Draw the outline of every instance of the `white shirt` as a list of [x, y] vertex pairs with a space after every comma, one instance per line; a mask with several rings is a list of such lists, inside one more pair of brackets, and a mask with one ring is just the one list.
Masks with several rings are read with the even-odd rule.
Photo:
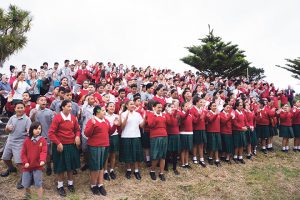
[[[138, 112], [134, 111], [131, 114], [130, 112], [125, 127], [122, 132], [121, 137], [122, 138], [136, 138], [141, 137], [139, 125], [143, 122], [143, 118], [142, 117]], [[121, 118], [123, 122], [124, 121], [129, 111], [127, 110], [121, 114]]]
[[64, 121], [68, 121], [66, 120], [71, 121], [71, 114], [70, 114], [67, 116], [64, 115], [63, 112], [60, 112], [61, 115]]
[[[109, 122], [111, 127], [112, 126], [114, 125], [114, 120], [117, 118], [119, 118], [118, 115], [113, 113], [112, 115], [109, 115], [107, 112], [105, 117]], [[115, 132], [110, 136], [118, 135], [118, 132], [116, 128]]]
[[[23, 93], [30, 89], [30, 87], [26, 81], [19, 81], [17, 90], [13, 90], [15, 91], [13, 96], [13, 100], [14, 99], [22, 100], [22, 97]], [[13, 86], [14, 88], [17, 82], [17, 80], [15, 80], [13, 84]]]

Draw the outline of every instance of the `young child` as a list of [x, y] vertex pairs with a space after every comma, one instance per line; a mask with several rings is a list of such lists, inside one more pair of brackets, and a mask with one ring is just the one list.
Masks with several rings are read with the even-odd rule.
[[280, 130], [279, 137], [282, 137], [282, 151], [287, 153], [289, 150], [289, 139], [294, 137], [294, 135], [292, 127], [292, 119], [293, 115], [291, 111], [290, 113], [290, 108], [288, 104], [285, 104], [281, 109], [277, 111], [277, 113], [280, 119]]
[[292, 120], [294, 134], [295, 138], [294, 139], [294, 149], [292, 150], [297, 151], [297, 149], [300, 153], [300, 102], [298, 99], [295, 103], [294, 107], [293, 108], [293, 122]]
[[47, 143], [46, 139], [41, 136], [42, 128], [41, 123], [37, 122], [33, 122], [30, 127], [28, 136], [25, 140], [22, 147], [21, 157], [22, 161], [22, 167], [23, 171], [22, 176], [22, 184], [26, 189], [26, 193], [25, 198], [30, 200], [31, 196], [30, 187], [33, 180], [34, 185], [37, 189], [38, 197], [39, 200], [43, 200], [42, 175], [43, 167], [45, 164], [47, 156]]

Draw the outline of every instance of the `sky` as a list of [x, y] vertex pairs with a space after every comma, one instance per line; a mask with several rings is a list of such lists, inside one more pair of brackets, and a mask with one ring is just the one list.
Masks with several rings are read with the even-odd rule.
[[10, 64], [18, 66], [25, 64], [33, 68], [38, 68], [46, 60], [52, 68], [54, 62], [58, 61], [62, 65], [65, 59], [89, 60], [89, 64], [99, 61], [106, 63], [110, 61], [117, 64], [122, 63], [129, 66], [134, 65], [140, 67], [151, 66], [159, 68], [169, 68], [177, 71], [190, 70], [189, 66], [182, 63], [179, 59], [189, 54], [185, 47], [200, 44], [199, 38], [203, 38], [208, 32], [208, 23], [214, 30], [215, 35], [222, 37], [224, 41], [230, 41], [234, 44], [238, 44], [240, 49], [245, 50], [246, 57], [254, 66], [264, 68], [267, 81], [273, 82], [277, 87], [286, 88], [289, 84], [300, 93], [299, 81], [292, 78], [290, 73], [274, 66], [286, 64], [285, 58], [295, 58], [300, 57], [300, 23], [299, 0], [254, 0], [250, 1], [230, 0], [225, 1], [209, 0], [122, 0], [53, 0], [49, 1], [31, 0], [0, 0], [0, 7], [7, 9], [10, 3], [32, 12], [33, 20], [32, 28], [28, 34], [28, 42], [26, 47], [12, 56], [5, 64], [7, 69]]

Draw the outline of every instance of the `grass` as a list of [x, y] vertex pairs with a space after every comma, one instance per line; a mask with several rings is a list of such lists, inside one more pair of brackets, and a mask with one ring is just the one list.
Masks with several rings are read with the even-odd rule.
[[[278, 151], [264, 155], [260, 153], [255, 157], [253, 161], [246, 161], [246, 165], [238, 165], [234, 164], [230, 166], [222, 162], [222, 168], [211, 166], [204, 168], [194, 165], [192, 170], [186, 170], [179, 168], [181, 174], [177, 177], [173, 175], [172, 170], [166, 173], [167, 182], [163, 183], [159, 180], [155, 181], [151, 181], [149, 175], [149, 169], [142, 167], [142, 181], [138, 181], [134, 179], [129, 180], [125, 179], [124, 175], [125, 167], [122, 165], [118, 165], [117, 171], [117, 180], [113, 181], [105, 182], [105, 186], [108, 193], [107, 197], [101, 197], [100, 199], [130, 200], [135, 199], [165, 200], [174, 199], [186, 200], [203, 199], [300, 199], [300, 153], [296, 153], [291, 151], [287, 154], [279, 151], [280, 147], [280, 138], [275, 138], [275, 146]], [[67, 200], [76, 200], [99, 199], [99, 197], [92, 196], [89, 187], [89, 176], [88, 172], [80, 172], [75, 177], [75, 181], [76, 193], [71, 196], [68, 192]], [[15, 174], [6, 178], [0, 178], [0, 199], [21, 199], [24, 195], [22, 190], [14, 189], [19, 177]], [[45, 197], [52, 200], [61, 199], [56, 193], [54, 176], [48, 177], [44, 176], [44, 181]], [[3, 162], [0, 162], [0, 171], [5, 170]], [[35, 195], [32, 199], [36, 199]]]

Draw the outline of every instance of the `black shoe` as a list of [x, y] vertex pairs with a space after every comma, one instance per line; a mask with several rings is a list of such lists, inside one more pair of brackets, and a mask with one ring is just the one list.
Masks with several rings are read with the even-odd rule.
[[132, 172], [130, 171], [126, 171], [125, 177], [128, 179], [132, 178], [131, 177]]
[[18, 188], [19, 190], [24, 188], [24, 186], [22, 184], [22, 179], [20, 179], [17, 184], [16, 186], [17, 190]]
[[253, 150], [253, 155], [256, 156], [257, 155], [257, 151], [255, 150]]
[[59, 187], [61, 188], [57, 188], [58, 194], [63, 197], [66, 197], [66, 193], [64, 189], [64, 187]]
[[141, 176], [139, 172], [134, 172], [134, 175], [137, 180], [141, 180]]
[[186, 167], [184, 168], [188, 169], [192, 169], [192, 167], [188, 164], [184, 166]]
[[101, 195], [106, 196], [107, 194], [106, 190], [105, 190], [104, 186], [100, 186], [99, 188], [98, 186], [98, 189]]
[[245, 163], [244, 159], [238, 159], [238, 160], [241, 164], [245, 164]]
[[297, 149], [293, 149], [294, 152], [297, 152], [299, 150]]
[[221, 165], [220, 161], [215, 161], [214, 163], [217, 167], [221, 167]]
[[108, 173], [104, 173], [104, 180], [110, 181], [110, 178]]
[[230, 165], [232, 164], [231, 160], [227, 160], [227, 159], [224, 161]]
[[166, 165], [165, 164], [164, 171], [167, 171], [168, 173], [169, 169], [167, 165]]
[[150, 172], [150, 176], [152, 180], [156, 180], [156, 176], [155, 172]]
[[51, 167], [47, 167], [46, 170], [46, 175], [49, 176], [52, 174], [52, 168]]
[[273, 152], [274, 150], [272, 146], [271, 148], [267, 148], [267, 151]]
[[100, 195], [100, 192], [97, 186], [95, 186], [91, 188], [92, 193], [95, 195]]
[[300, 152], [300, 149], [298, 149], [298, 152]]
[[18, 172], [16, 171], [18, 170], [14, 167], [9, 169], [8, 169], [4, 172], [0, 174], [1, 177], [6, 177], [10, 175], [10, 173]]
[[288, 153], [289, 150], [285, 150], [285, 153]]
[[267, 154], [267, 149], [262, 149], [262, 152], [265, 154]]
[[237, 158], [233, 158], [233, 160], [237, 165], [239, 163]]
[[78, 174], [77, 170], [73, 170], [73, 175], [77, 175]]
[[206, 163], [203, 161], [199, 161], [199, 163], [204, 169], [206, 167]]
[[247, 159], [251, 160], [252, 159], [252, 155], [247, 155]]
[[166, 179], [164, 175], [165, 174], [159, 174], [159, 177], [161, 181], [166, 181]]
[[177, 170], [173, 170], [173, 171], [176, 176], [180, 175], [179, 171]]
[[115, 171], [111, 171], [109, 175], [110, 175], [111, 179], [114, 180], [116, 179], [116, 174], [113, 172]]
[[226, 159], [226, 157], [220, 157], [221, 162], [222, 161], [225, 161]]
[[69, 185], [67, 186], [68, 190], [72, 193], [75, 193], [75, 190], [74, 185]]
[[85, 170], [89, 169], [89, 167], [86, 163], [82, 168], [81, 166], [81, 171], [87, 171]]
[[147, 167], [151, 167], [151, 161], [146, 161], [146, 163]]
[[285, 150], [281, 149], [282, 152], [285, 152]]
[[209, 165], [213, 165], [213, 159], [212, 158], [208, 158], [208, 161]]

